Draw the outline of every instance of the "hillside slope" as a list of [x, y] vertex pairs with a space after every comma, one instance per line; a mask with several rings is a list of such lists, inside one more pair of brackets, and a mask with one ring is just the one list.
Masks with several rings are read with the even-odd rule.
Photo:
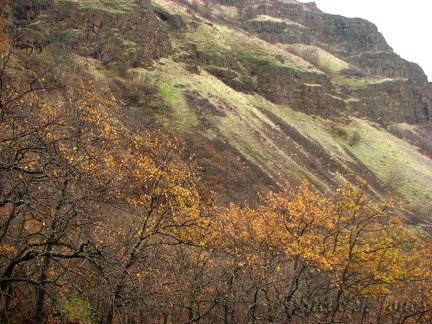
[[[390, 189], [394, 191], [424, 216], [428, 215], [431, 194], [428, 184], [432, 179], [428, 131], [432, 90], [422, 70], [415, 64], [405, 61], [392, 51], [374, 25], [366, 21], [324, 14], [311, 4], [306, 5], [291, 1], [243, 1], [230, 3], [225, 1], [205, 7], [204, 3], [191, 9], [165, 1], [157, 1], [154, 7], [156, 14], [168, 23], [171, 17], [179, 15], [184, 23], [178, 28], [171, 26], [174, 54], [156, 64], [152, 75], [160, 80], [176, 100], [170, 104], [175, 108], [173, 121], [186, 130], [193, 126], [194, 131], [217, 143], [218, 152], [232, 146], [244, 164], [242, 179], [249, 178], [242, 191], [254, 188], [255, 182], [267, 184], [269, 179], [281, 189], [287, 182], [294, 183], [305, 176], [323, 191], [331, 191], [348, 173], [366, 181], [378, 195]], [[206, 171], [223, 178], [224, 167], [205, 157]], [[256, 174], [251, 177], [248, 170]]]
[[323, 14], [313, 3], [303, 5], [293, 0], [190, 1], [186, 0], [4, 0], [0, 12], [0, 323], [325, 323], [432, 323], [432, 232], [431, 228], [432, 133], [430, 122], [431, 88], [420, 68], [393, 53], [371, 22]]
[[7, 1], [2, 15], [12, 21], [9, 32], [17, 34], [17, 46], [42, 62], [61, 62], [68, 67], [58, 70], [58, 81], [66, 84], [69, 77], [93, 80], [103, 92], [112, 92], [117, 98], [118, 107], [114, 117], [132, 132], [150, 128], [166, 127], [182, 133], [201, 168], [202, 187], [211, 189], [222, 206], [232, 201], [256, 204], [259, 193], [280, 190], [288, 184], [298, 184], [305, 177], [323, 192], [331, 192], [348, 178], [355, 183], [366, 181], [372, 193], [378, 197], [390, 190], [400, 198], [409, 209], [409, 218], [415, 222], [428, 223], [432, 204], [432, 155], [430, 122], [432, 105], [432, 88], [420, 67], [403, 59], [393, 52], [373, 24], [361, 19], [351, 19], [323, 13], [313, 3], [303, 4], [293, 0], [193, 1], [182, 0], [172, 1], [55, 1], [26, 0], [22, 1]]

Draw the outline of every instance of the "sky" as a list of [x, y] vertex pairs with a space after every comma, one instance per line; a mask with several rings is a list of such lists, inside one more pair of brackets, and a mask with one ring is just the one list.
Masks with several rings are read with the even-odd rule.
[[[411, 0], [407, 1], [401, 0], [314, 0], [320, 10], [327, 13], [338, 14], [347, 17], [358, 17], [363, 18], [375, 24], [383, 35], [387, 42], [397, 54], [408, 61], [419, 64], [423, 69], [428, 77], [429, 81], [432, 81], [432, 24], [430, 20], [432, 12], [432, 0]], [[312, 2], [312, 0], [297, 0], [300, 2]]]

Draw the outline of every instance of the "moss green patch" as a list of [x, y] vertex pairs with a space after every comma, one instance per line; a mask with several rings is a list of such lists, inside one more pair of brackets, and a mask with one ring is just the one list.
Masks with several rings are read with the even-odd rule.
[[97, 317], [93, 307], [85, 300], [77, 299], [69, 299], [63, 306], [63, 310], [67, 317], [69, 321], [77, 322], [87, 324], [97, 323]]
[[159, 81], [160, 89], [164, 102], [169, 111], [169, 119], [165, 119], [163, 115], [159, 116], [164, 119], [163, 122], [168, 123], [181, 130], [185, 130], [199, 126], [199, 122], [196, 116], [191, 112], [183, 95], [184, 89], [189, 87], [193, 84], [198, 83], [197, 76], [191, 74], [185, 69], [183, 65], [176, 63], [169, 59], [162, 59], [152, 72], [144, 69], [134, 69], [134, 73], [138, 75], [147, 75]]
[[231, 47], [225, 41], [225, 40], [220, 33], [218, 33], [216, 28], [209, 26], [205, 24], [200, 24], [198, 28], [194, 32], [189, 34], [189, 37], [192, 43], [193, 43], [197, 46], [197, 50], [201, 52], [206, 53], [209, 55], [215, 55], [215, 53], [222, 53], [231, 51]]
[[239, 66], [244, 66], [246, 70], [258, 71], [269, 64], [294, 68], [302, 70], [309, 70], [309, 64], [295, 55], [289, 53], [277, 45], [272, 45], [253, 36], [225, 26], [214, 24], [211, 26], [201, 23], [198, 28], [190, 32], [186, 36], [190, 43], [195, 44], [199, 53], [210, 58], [214, 57], [218, 59], [236, 59]]
[[78, 4], [78, 9], [87, 12], [100, 11], [115, 15], [120, 14], [130, 13], [137, 9], [137, 5], [132, 2], [127, 0], [111, 1], [105, 1], [83, 0], [55, 0], [58, 2], [70, 2]]
[[160, 88], [161, 93], [162, 93], [167, 100], [171, 101], [175, 100], [176, 96], [176, 93], [174, 88], [171, 84], [163, 83]]

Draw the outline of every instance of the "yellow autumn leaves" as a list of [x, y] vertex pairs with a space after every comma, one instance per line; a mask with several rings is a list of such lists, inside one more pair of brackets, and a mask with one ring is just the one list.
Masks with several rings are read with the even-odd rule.
[[[350, 316], [336, 309], [343, 307], [352, 311], [360, 300], [369, 310], [369, 320], [376, 316], [391, 317], [390, 311], [380, 307], [384, 302], [401, 303], [414, 302], [426, 309], [431, 305], [430, 294], [431, 256], [428, 244], [411, 235], [401, 222], [392, 212], [390, 200], [378, 201], [369, 195], [366, 189], [347, 184], [339, 189], [333, 197], [322, 196], [305, 181], [299, 188], [291, 188], [278, 194], [270, 193], [257, 208], [243, 208], [233, 205], [213, 222], [213, 231], [218, 232], [209, 243], [210, 247], [233, 251], [237, 265], [244, 270], [248, 265], [248, 281], [254, 272], [260, 279], [258, 285], [265, 285], [268, 293], [279, 294], [279, 300], [275, 299], [274, 303], [286, 302], [291, 308], [289, 312], [293, 318], [313, 318], [331, 322], [353, 320], [358, 314]], [[292, 303], [303, 299], [306, 304], [320, 304], [324, 300], [337, 308], [330, 311], [303, 310], [300, 304]], [[401, 315], [418, 319], [416, 315], [409, 313]]]

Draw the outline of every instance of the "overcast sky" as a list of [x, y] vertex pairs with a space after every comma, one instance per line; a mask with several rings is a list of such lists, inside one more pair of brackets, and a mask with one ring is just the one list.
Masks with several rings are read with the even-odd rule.
[[[358, 17], [366, 19], [375, 24], [393, 50], [403, 58], [409, 61], [414, 62], [420, 65], [428, 76], [429, 81], [432, 81], [432, 26], [431, 22], [432, 8], [432, 0], [411, 0], [407, 1], [399, 0], [314, 0], [318, 8], [327, 13], [338, 14], [347, 17]], [[313, 0], [297, 0], [301, 2], [310, 2]]]

